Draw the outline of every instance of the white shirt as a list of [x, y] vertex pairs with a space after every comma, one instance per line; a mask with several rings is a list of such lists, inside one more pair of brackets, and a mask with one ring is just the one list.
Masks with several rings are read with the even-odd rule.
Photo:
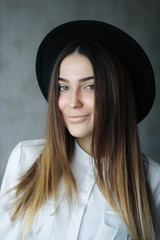
[[[68, 208], [68, 203], [65, 194], [65, 189], [62, 184], [58, 204], [58, 212], [55, 212], [54, 205], [54, 199], [52, 198], [40, 209], [35, 219], [31, 230], [27, 238], [27, 240], [84, 240], [130, 240], [132, 239], [125, 225], [119, 218], [109, 205], [96, 184], [92, 168], [92, 163], [93, 159], [85, 152], [81, 149], [77, 143], [76, 144], [74, 154], [71, 164], [72, 169], [77, 182], [79, 197], [79, 204], [75, 199], [69, 211]], [[0, 227], [0, 240], [22, 240], [22, 237], [20, 233], [20, 229], [22, 225], [23, 218], [19, 219], [14, 225], [10, 220], [10, 212], [5, 208], [11, 193], [2, 197], [4, 192], [13, 187], [18, 182], [18, 178], [23, 175], [26, 170], [30, 168], [31, 164], [35, 161], [42, 151], [44, 146], [44, 140], [33, 140], [19, 143], [12, 152], [8, 163], [2, 184], [1, 191], [0, 214], [0, 218], [1, 222]], [[156, 209], [156, 240], [160, 240], [160, 226], [159, 228], [160, 220], [160, 165], [152, 160], [149, 160], [148, 171], [148, 175], [153, 193]]]

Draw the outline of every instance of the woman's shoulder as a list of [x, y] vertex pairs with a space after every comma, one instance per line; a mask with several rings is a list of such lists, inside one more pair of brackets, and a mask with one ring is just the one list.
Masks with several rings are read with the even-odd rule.
[[[44, 139], [38, 139], [36, 140], [30, 140], [19, 142], [12, 152], [10, 157], [12, 162], [13, 161], [18, 161], [18, 166], [19, 170], [21, 173], [25, 172], [40, 155], [42, 152], [44, 147], [45, 141]], [[17, 155], [18, 155], [17, 159], [14, 159], [12, 160], [12, 154]]]
[[158, 177], [160, 180], [160, 163], [151, 159], [152, 158], [147, 157], [146, 162], [147, 160], [147, 171], [150, 177], [151, 176]]
[[15, 147], [11, 153], [11, 157], [12, 155], [13, 154], [20, 153], [21, 157], [26, 157], [25, 153], [26, 154], [28, 155], [32, 154], [30, 155], [38, 154], [42, 151], [45, 143], [45, 140], [43, 139], [38, 139], [36, 140], [28, 140], [19, 142]]
[[147, 171], [148, 177], [152, 192], [153, 196], [155, 211], [155, 230], [156, 238], [157, 240], [160, 239], [160, 230], [159, 226], [160, 220], [160, 163], [159, 163], [148, 158], [148, 167]]
[[27, 140], [19, 142], [15, 148], [15, 149], [17, 148], [21, 148], [21, 150], [26, 150], [24, 149], [31, 150], [37, 150], [43, 148], [43, 147], [45, 143], [45, 139], [38, 139], [34, 140]]
[[21, 153], [21, 157], [25, 157], [24, 158], [28, 156], [28, 155], [31, 156], [39, 155], [42, 151], [44, 147], [45, 141], [44, 139], [39, 139], [35, 140], [29, 140], [23, 141], [17, 144], [17, 145], [14, 150], [16, 151], [20, 151]]
[[160, 197], [160, 163], [153, 160], [149, 158], [146, 158], [146, 161], [145, 161], [147, 165], [147, 173], [148, 179], [150, 183], [151, 188], [154, 195], [155, 193], [156, 197], [158, 194]]
[[8, 189], [14, 186], [17, 182], [20, 177], [27, 171], [40, 155], [43, 150], [45, 142], [45, 140], [43, 139], [37, 139], [39, 140], [34, 140], [22, 141], [18, 143], [12, 151], [9, 158], [7, 165], [2, 183], [1, 190], [1, 192], [3, 192]]
[[10, 156], [9, 161], [13, 162], [11, 161], [17, 162], [17, 160], [20, 166], [22, 162], [22, 166], [26, 167], [25, 168], [37, 159], [43, 150], [45, 142], [45, 140], [43, 139], [38, 139], [36, 140], [30, 140], [19, 142], [13, 150]]

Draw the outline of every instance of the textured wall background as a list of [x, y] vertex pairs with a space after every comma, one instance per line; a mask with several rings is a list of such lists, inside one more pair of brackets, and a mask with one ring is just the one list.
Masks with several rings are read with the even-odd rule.
[[53, 28], [58, 25], [67, 21], [79, 19], [90, 19], [101, 20], [113, 24], [127, 32], [137, 40], [143, 47], [152, 62], [157, 84], [157, 93], [154, 105], [149, 115], [139, 126], [142, 148], [144, 152], [157, 161], [160, 161], [160, 121], [159, 123], [160, 109], [159, 105], [160, 99], [160, 86], [159, 82], [160, 74], [160, 33], [159, 29], [160, 17], [160, 0], [136, 0], [132, 1], [124, 0], [52, 0], [1, 0], [0, 3], [0, 182], [4, 172], [9, 155], [12, 149], [19, 141], [28, 139], [43, 138], [45, 123], [46, 103], [41, 94], [36, 81], [35, 68], [35, 61], [37, 49], [44, 36]]

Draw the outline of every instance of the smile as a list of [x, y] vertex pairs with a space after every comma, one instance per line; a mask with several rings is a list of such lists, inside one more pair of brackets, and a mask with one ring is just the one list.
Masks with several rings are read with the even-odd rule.
[[79, 123], [84, 121], [88, 119], [89, 115], [88, 113], [88, 115], [78, 116], [66, 116], [66, 117], [68, 121], [68, 122], [73, 123]]

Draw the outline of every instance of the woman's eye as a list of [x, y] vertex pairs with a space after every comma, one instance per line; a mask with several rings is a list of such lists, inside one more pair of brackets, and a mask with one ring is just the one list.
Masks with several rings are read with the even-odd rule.
[[68, 87], [66, 86], [59, 86], [59, 91], [64, 91], [68, 90]]
[[86, 88], [90, 90], [94, 90], [94, 85], [93, 84], [91, 85], [87, 85]]

